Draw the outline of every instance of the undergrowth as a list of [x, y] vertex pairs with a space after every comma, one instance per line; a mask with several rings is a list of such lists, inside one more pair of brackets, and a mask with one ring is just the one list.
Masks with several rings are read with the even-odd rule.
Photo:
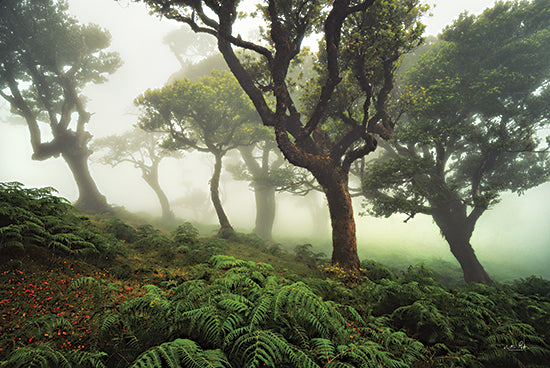
[[[258, 251], [266, 257], [278, 257], [280, 251], [252, 236], [236, 235], [234, 239], [202, 238], [191, 224], [184, 223], [169, 234], [148, 225], [130, 226], [117, 219], [89, 220], [79, 218], [65, 201], [52, 195], [52, 189], [26, 190], [19, 184], [2, 184], [0, 216], [1, 251], [11, 257], [1, 265], [0, 281], [6, 286], [0, 293], [2, 324], [0, 328], [0, 367], [222, 367], [226, 368], [283, 367], [331, 368], [339, 367], [544, 367], [550, 359], [550, 282], [536, 277], [518, 280], [509, 285], [499, 284], [442, 285], [427, 267], [419, 265], [397, 274], [378, 262], [364, 261], [362, 273], [353, 279], [343, 277], [338, 267], [322, 265], [323, 255], [313, 252], [307, 244], [296, 248], [298, 258], [310, 268], [321, 267], [313, 274], [325, 277], [306, 277], [287, 274], [269, 264], [218, 254], [236, 245]], [[61, 242], [64, 248], [52, 243], [55, 234], [73, 234], [75, 240]], [[111, 257], [111, 263], [102, 262], [93, 267], [89, 265], [90, 254], [100, 258]], [[26, 257], [37, 250], [48, 257]], [[146, 278], [140, 278], [146, 268], [151, 269]]]

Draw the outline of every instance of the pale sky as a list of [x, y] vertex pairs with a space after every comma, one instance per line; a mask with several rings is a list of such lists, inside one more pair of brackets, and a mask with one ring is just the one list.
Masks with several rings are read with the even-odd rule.
[[[136, 121], [132, 100], [146, 89], [161, 87], [179, 67], [176, 59], [162, 42], [164, 35], [181, 25], [148, 14], [144, 7], [129, 0], [69, 0], [70, 12], [84, 23], [93, 22], [109, 30], [112, 36], [112, 49], [119, 52], [124, 64], [105, 84], [87, 87], [85, 94], [89, 99], [87, 107], [93, 114], [88, 129], [96, 138], [129, 130]], [[550, 236], [548, 196], [550, 184], [529, 191], [522, 197], [504, 196], [504, 200], [481, 219], [473, 240], [478, 246], [480, 257], [490, 257], [496, 250], [511, 258], [525, 254], [528, 243], [533, 242], [547, 250], [541, 262], [550, 263], [548, 248]], [[62, 196], [75, 201], [77, 194], [76, 186], [64, 161], [60, 158], [39, 162], [31, 160], [31, 149], [26, 126], [1, 123], [10, 114], [6, 104], [0, 101], [0, 181], [19, 181], [30, 187], [54, 186]], [[390, 241], [403, 247], [426, 247], [426, 251], [445, 257], [449, 255], [448, 248], [442, 240], [436, 227], [426, 217], [412, 220], [406, 225], [400, 215], [386, 219], [358, 218], [358, 243]], [[130, 165], [113, 168], [91, 163], [91, 171], [102, 193], [106, 195], [110, 203], [125, 206], [128, 210], [158, 212], [158, 204], [153, 192], [140, 177], [139, 171]], [[204, 157], [177, 161], [168, 159], [161, 166], [161, 183], [171, 200], [176, 199], [192, 186], [205, 189], [212, 167], [210, 158]], [[427, 33], [434, 35], [464, 11], [475, 14], [494, 4], [494, 0], [440, 0], [430, 2], [432, 17], [426, 17]], [[246, 189], [247, 184], [243, 182], [229, 182], [222, 190], [229, 215], [244, 208], [248, 209], [240, 216], [233, 216], [235, 224], [249, 229], [253, 227], [254, 206], [252, 193]], [[281, 203], [279, 213], [292, 210], [307, 219], [308, 213], [303, 212], [301, 198]], [[290, 216], [278, 216], [275, 232], [288, 229], [298, 220]], [[232, 198], [233, 191], [246, 192], [248, 206], [243, 206], [241, 198]], [[506, 249], [504, 253], [497, 247], [503, 244]], [[356, 213], [361, 207], [356, 203]], [[437, 244], [431, 249], [428, 244]]]

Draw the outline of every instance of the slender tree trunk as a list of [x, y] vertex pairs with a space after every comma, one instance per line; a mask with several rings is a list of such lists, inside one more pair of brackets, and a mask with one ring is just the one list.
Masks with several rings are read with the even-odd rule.
[[433, 217], [435, 221], [449, 245], [450, 249], [462, 268], [464, 280], [468, 282], [488, 283], [492, 282], [490, 278], [479, 261], [470, 243], [470, 239], [473, 232], [473, 225], [468, 226], [466, 211], [464, 205], [454, 205], [450, 205], [437, 207], [433, 214]]
[[356, 228], [354, 218], [351, 198], [348, 187], [348, 179], [346, 174], [342, 174], [333, 170], [330, 174], [317, 178], [324, 190], [328, 204], [332, 227], [332, 240], [333, 246], [332, 263], [348, 270], [357, 271], [360, 266], [360, 261], [357, 253], [356, 234]]
[[220, 225], [220, 229], [219, 234], [223, 237], [229, 236], [234, 231], [224, 211], [221, 201], [219, 197], [219, 184], [221, 172], [222, 164], [222, 158], [223, 156], [219, 154], [215, 154], [215, 160], [214, 171], [212, 177], [210, 181], [210, 187], [211, 199], [217, 215]]
[[266, 241], [272, 241], [272, 230], [274, 222], [276, 209], [275, 196], [275, 188], [266, 186], [257, 183], [254, 187], [256, 206], [256, 216], [255, 227], [253, 232]]
[[80, 152], [73, 153], [65, 152], [61, 154], [67, 163], [75, 179], [79, 192], [79, 197], [74, 206], [83, 212], [96, 213], [110, 212], [112, 209], [108, 204], [105, 197], [100, 193], [89, 171], [88, 162], [88, 154], [80, 151]]
[[174, 215], [170, 208], [170, 204], [166, 195], [160, 186], [159, 182], [158, 177], [157, 169], [153, 166], [150, 173], [143, 173], [143, 178], [154, 191], [157, 196], [161, 206], [162, 216], [162, 221], [170, 221], [174, 219]]

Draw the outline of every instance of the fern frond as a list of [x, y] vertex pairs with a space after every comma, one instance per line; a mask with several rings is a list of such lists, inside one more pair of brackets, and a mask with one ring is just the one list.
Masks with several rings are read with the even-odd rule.
[[263, 367], [279, 367], [291, 361], [294, 353], [292, 348], [283, 336], [270, 330], [253, 330], [243, 329], [244, 334], [240, 335], [234, 342], [230, 343], [226, 341], [226, 346], [231, 346], [230, 355], [235, 361], [239, 362], [239, 366], [250, 368]]
[[82, 351], [76, 350], [78, 351], [70, 351], [68, 355], [73, 363], [73, 367], [79, 367], [86, 368], [84, 367], [99, 368], [106, 368], [106, 366], [101, 359], [102, 358], [107, 356], [107, 354], [102, 352], [92, 352]]
[[[369, 341], [365, 341], [361, 344], [357, 344], [343, 345], [338, 347], [338, 354], [332, 359], [351, 363], [355, 366], [365, 367], [378, 366], [388, 368], [408, 368], [409, 366], [402, 361], [393, 357], [389, 352], [382, 350], [378, 344]], [[331, 366], [330, 363], [327, 367]]]
[[448, 322], [448, 319], [442, 315], [440, 311], [431, 302], [424, 300], [419, 300], [408, 306], [397, 308], [391, 315], [397, 326], [403, 326], [419, 334], [421, 342], [434, 343], [439, 339], [444, 339], [451, 340], [453, 335], [452, 329]]
[[77, 290], [75, 289], [83, 288], [89, 290], [95, 290], [102, 287], [105, 282], [102, 280], [98, 280], [90, 276], [84, 276], [86, 277], [81, 277], [74, 280], [70, 283], [67, 289], [67, 292], [71, 292]]
[[324, 365], [328, 364], [333, 360], [336, 355], [336, 348], [331, 340], [320, 338], [313, 338], [310, 343], [316, 358], [319, 361]]
[[29, 367], [46, 368], [72, 368], [71, 364], [62, 352], [55, 350], [44, 344], [34, 347], [24, 347], [13, 351], [8, 357], [5, 363], [6, 367], [15, 368], [25, 368]]
[[106, 368], [105, 364], [100, 359], [106, 355], [103, 353], [93, 353], [81, 351], [63, 351], [57, 350], [46, 344], [42, 344], [35, 347], [25, 347], [15, 350], [8, 356], [6, 361], [2, 362], [2, 367], [17, 368], [27, 368], [31, 367], [42, 368], [72, 368], [76, 367], [81, 368]]
[[214, 266], [217, 271], [231, 269], [229, 268], [246, 266], [251, 264], [251, 262], [238, 259], [232, 256], [220, 255], [215, 255], [210, 258], [209, 263]]
[[308, 288], [303, 282], [298, 282], [293, 284], [280, 288], [274, 297], [275, 299], [273, 309], [273, 319], [287, 318], [291, 318], [292, 323], [304, 326], [310, 333], [310, 337], [321, 337], [328, 338], [331, 332], [337, 332], [341, 326], [345, 326], [346, 322], [342, 316], [330, 304], [325, 302]]
[[219, 346], [222, 344], [224, 335], [224, 315], [213, 305], [207, 305], [184, 313], [179, 317], [189, 322], [189, 331], [196, 331], [199, 335], [201, 341], [213, 346]]
[[129, 368], [162, 368], [166, 366], [173, 368], [225, 368], [229, 366], [227, 360], [220, 350], [206, 352], [201, 349], [194, 341], [186, 339], [177, 339], [173, 341], [161, 344], [150, 349], [141, 354], [132, 364]]
[[250, 314], [249, 320], [249, 324], [251, 328], [257, 328], [265, 324], [268, 319], [270, 314], [273, 310], [274, 294], [273, 292], [264, 292], [257, 302]]
[[71, 323], [61, 316], [54, 314], [46, 314], [25, 323], [21, 328], [21, 333], [25, 334], [25, 336], [44, 336], [45, 334], [52, 335], [55, 331], [60, 330], [65, 330], [69, 331], [72, 330], [73, 326]]
[[172, 300], [184, 300], [191, 303], [196, 303], [204, 297], [207, 286], [206, 282], [203, 280], [191, 280], [183, 283], [176, 288], [172, 297]]

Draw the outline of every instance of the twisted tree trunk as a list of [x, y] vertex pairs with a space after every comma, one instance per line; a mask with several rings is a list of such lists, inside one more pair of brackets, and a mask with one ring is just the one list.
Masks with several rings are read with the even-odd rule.
[[360, 267], [360, 262], [357, 251], [356, 234], [356, 227], [354, 218], [351, 198], [348, 186], [348, 175], [337, 170], [328, 170], [323, 176], [316, 176], [317, 180], [322, 186], [327, 199], [331, 221], [332, 229], [332, 243], [333, 245], [332, 264], [348, 270], [357, 271]]
[[161, 206], [162, 216], [162, 221], [170, 221], [174, 219], [174, 214], [171, 209], [168, 199], [166, 195], [160, 186], [158, 178], [158, 163], [152, 165], [147, 172], [143, 172], [143, 178], [156, 194]]
[[105, 197], [100, 193], [90, 173], [88, 165], [88, 158], [89, 154], [81, 149], [74, 152], [63, 152], [62, 156], [67, 163], [73, 175], [77, 185], [79, 193], [78, 200], [73, 204], [76, 208], [84, 212], [93, 213], [99, 213], [110, 212], [112, 209], [108, 204]]
[[233, 228], [230, 223], [224, 210], [219, 196], [219, 184], [221, 172], [223, 154], [215, 154], [215, 160], [214, 171], [212, 177], [210, 181], [210, 187], [211, 199], [219, 221], [220, 227], [218, 234], [223, 237], [228, 237], [234, 232]]
[[432, 215], [435, 221], [449, 245], [450, 249], [462, 268], [464, 280], [468, 282], [488, 283], [493, 282], [479, 261], [470, 243], [470, 241], [475, 225], [475, 221], [468, 217], [466, 213], [466, 206], [457, 199], [456, 200], [438, 204], [434, 207]]

